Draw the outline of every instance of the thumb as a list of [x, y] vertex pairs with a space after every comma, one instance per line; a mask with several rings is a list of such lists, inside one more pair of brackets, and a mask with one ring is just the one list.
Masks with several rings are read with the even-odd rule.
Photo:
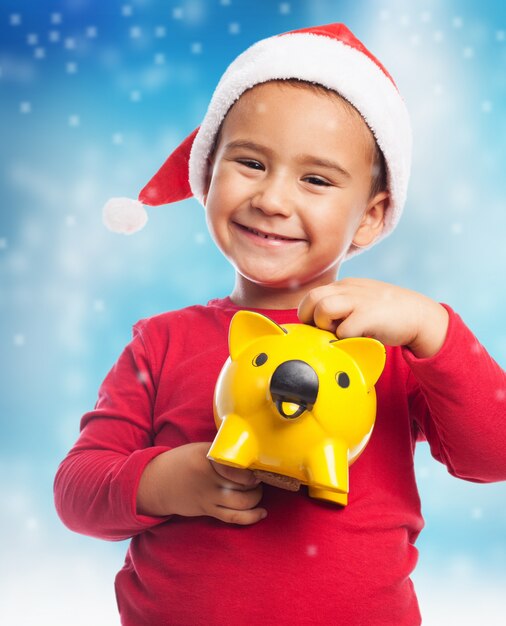
[[245, 487], [256, 487], [261, 481], [257, 478], [252, 470], [228, 466], [211, 460], [209, 460], [215, 472], [224, 479]]

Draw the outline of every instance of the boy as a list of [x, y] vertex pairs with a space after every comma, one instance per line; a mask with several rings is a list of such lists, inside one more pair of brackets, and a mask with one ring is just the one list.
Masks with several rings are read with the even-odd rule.
[[[412, 458], [417, 438], [427, 437], [434, 456], [445, 463], [453, 474], [477, 482], [506, 479], [506, 420], [496, 390], [504, 386], [504, 374], [451, 309], [412, 291], [366, 279], [336, 280], [341, 261], [385, 236], [396, 225], [405, 198], [410, 158], [410, 128], [403, 102], [385, 69], [344, 26], [336, 24], [282, 35], [259, 42], [234, 61], [220, 81], [202, 126], [167, 161], [139, 196], [146, 204], [160, 204], [194, 195], [204, 203], [211, 236], [236, 270], [236, 282], [231, 297], [142, 320], [135, 327], [134, 338], [103, 383], [95, 410], [83, 416], [80, 438], [61, 465], [55, 481], [56, 506], [64, 522], [76, 531], [110, 540], [132, 538], [124, 567], [116, 578], [116, 592], [123, 625], [205, 624], [325, 624], [414, 626], [421, 619], [409, 576], [416, 564], [415, 540], [423, 526]], [[387, 344], [387, 365], [377, 385], [378, 409], [375, 429], [368, 447], [350, 471], [350, 502], [343, 508], [259, 483], [250, 471], [221, 466], [205, 458], [215, 432], [211, 401], [217, 376], [227, 356], [227, 333], [231, 316], [241, 308], [260, 310], [280, 324], [301, 321], [334, 331], [338, 338], [367, 335]]]

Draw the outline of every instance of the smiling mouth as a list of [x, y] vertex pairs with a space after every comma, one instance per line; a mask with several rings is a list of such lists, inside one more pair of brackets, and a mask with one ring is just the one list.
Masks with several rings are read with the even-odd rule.
[[294, 242], [303, 241], [302, 239], [296, 238], [287, 237], [276, 234], [268, 233], [263, 232], [256, 229], [245, 226], [236, 222], [236, 225], [245, 231], [267, 240], [280, 241], [287, 241]]

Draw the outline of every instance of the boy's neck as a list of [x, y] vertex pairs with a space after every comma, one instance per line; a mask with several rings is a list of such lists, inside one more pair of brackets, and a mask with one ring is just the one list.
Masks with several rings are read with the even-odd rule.
[[[297, 287], [272, 287], [272, 288], [250, 282], [240, 275], [237, 275], [235, 285], [230, 297], [233, 303], [239, 306], [248, 308], [282, 310], [293, 309], [297, 309], [304, 296], [313, 288], [330, 283], [328, 278], [322, 280], [321, 284], [302, 285]], [[338, 280], [336, 275], [333, 280]]]

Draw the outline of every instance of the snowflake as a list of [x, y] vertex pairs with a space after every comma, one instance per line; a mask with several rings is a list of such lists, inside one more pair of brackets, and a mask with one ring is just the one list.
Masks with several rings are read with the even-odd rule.
[[46, 55], [45, 53], [45, 49], [41, 47], [39, 47], [34, 50], [34, 58], [37, 59], [44, 59]]
[[478, 507], [474, 507], [471, 511], [471, 515], [472, 519], [479, 520], [477, 519], [482, 519], [483, 515], [483, 511], [482, 508]]
[[62, 22], [62, 15], [59, 13], [53, 13], [51, 16], [51, 23], [56, 25], [57, 24], [61, 24]]
[[183, 17], [183, 9], [180, 7], [175, 7], [172, 12], [173, 19], [182, 19]]
[[67, 49], [72, 50], [76, 48], [76, 43], [74, 38], [70, 37], [65, 39], [64, 46]]
[[25, 345], [26, 343], [26, 339], [25, 335], [21, 333], [16, 333], [13, 338], [13, 342], [16, 347], [21, 347]]
[[492, 102], [486, 100], [481, 103], [481, 109], [483, 113], [489, 113], [491, 112], [493, 107]]
[[38, 35], [34, 33], [31, 33], [27, 35], [27, 44], [31, 46], [36, 46], [38, 43]]
[[22, 21], [21, 16], [20, 14], [11, 14], [10, 17], [10, 25], [12, 26], [16, 26], [20, 25]]
[[49, 32], [49, 37], [48, 35], [49, 40], [51, 43], [55, 43], [60, 41], [60, 32], [58, 31], [54, 31], [54, 30]]
[[32, 109], [31, 103], [27, 101], [25, 101], [20, 103], [20, 113], [25, 114], [31, 113]]
[[76, 74], [77, 72], [78, 67], [76, 62], [70, 62], [66, 63], [66, 72], [69, 74]]
[[137, 378], [140, 383], [143, 384], [147, 383], [149, 380], [149, 374], [145, 371], [139, 371], [137, 375]]
[[132, 7], [131, 5], [123, 5], [121, 12], [123, 17], [128, 17], [132, 16], [133, 12]]
[[130, 37], [133, 39], [137, 39], [141, 38], [142, 34], [142, 29], [138, 26], [132, 26], [130, 29]]
[[240, 33], [240, 24], [236, 22], [234, 22], [229, 24], [229, 33], [233, 35], [236, 35]]
[[102, 299], [97, 299], [93, 301], [93, 310], [96, 312], [100, 313], [104, 311], [105, 309], [105, 305]]
[[318, 548], [317, 546], [313, 544], [309, 544], [306, 549], [306, 552], [308, 556], [313, 557], [317, 555], [318, 553]]
[[97, 28], [96, 26], [88, 26], [86, 30], [86, 36], [89, 38], [96, 38], [98, 33]]

